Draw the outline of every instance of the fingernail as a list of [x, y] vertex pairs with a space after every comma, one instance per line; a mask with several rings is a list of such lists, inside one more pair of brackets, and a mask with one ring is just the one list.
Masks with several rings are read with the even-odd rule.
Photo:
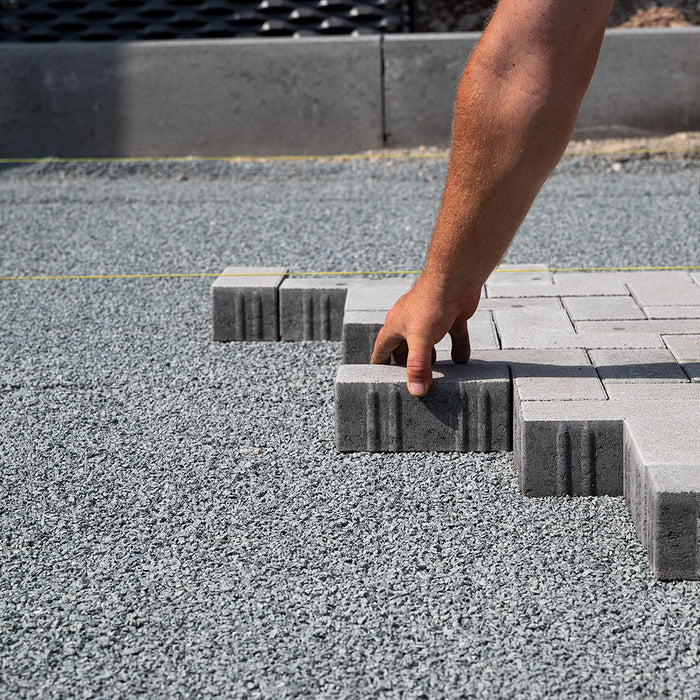
[[408, 386], [409, 393], [413, 395], [422, 396], [425, 392], [425, 385], [422, 383], [409, 383]]

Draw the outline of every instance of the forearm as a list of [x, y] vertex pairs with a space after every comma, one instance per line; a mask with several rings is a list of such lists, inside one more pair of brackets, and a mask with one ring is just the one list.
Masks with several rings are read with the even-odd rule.
[[502, 257], [539, 190], [561, 156], [573, 130], [580, 103], [594, 70], [611, 0], [590, 0], [578, 3], [540, 0], [531, 3], [503, 0], [463, 74], [456, 99], [451, 156], [440, 210], [430, 245], [422, 280], [457, 304], [465, 298], [472, 298]]

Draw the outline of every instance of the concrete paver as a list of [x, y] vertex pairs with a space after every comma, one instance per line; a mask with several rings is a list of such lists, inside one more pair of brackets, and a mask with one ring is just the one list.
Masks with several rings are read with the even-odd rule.
[[687, 382], [688, 378], [671, 353], [664, 349], [594, 349], [589, 352], [591, 359], [604, 383], [623, 382]]
[[692, 382], [700, 382], [700, 335], [664, 335], [662, 338], [666, 345], [688, 376]]
[[422, 451], [498, 451], [511, 449], [510, 436], [510, 379], [506, 365], [476, 360], [465, 365], [455, 365], [450, 362], [435, 364], [433, 387], [428, 395], [418, 401], [407, 393], [404, 368], [396, 365], [341, 365], [336, 378], [336, 448], [341, 451], [399, 452]]
[[675, 305], [657, 306], [656, 305], [643, 307], [644, 312], [649, 319], [681, 319], [685, 318], [694, 319], [700, 318], [700, 306], [696, 305], [679, 305]]
[[284, 278], [288, 268], [276, 267], [253, 268], [247, 267], [227, 267], [211, 286], [213, 331], [213, 339], [219, 341], [249, 340], [254, 341], [279, 341], [279, 304], [278, 289]]
[[685, 272], [583, 273], [550, 273], [544, 265], [514, 267], [495, 272], [486, 283], [481, 306], [469, 324], [473, 357], [466, 366], [449, 363], [449, 337], [438, 344], [433, 387], [425, 398], [409, 396], [403, 366], [368, 364], [376, 335], [393, 303], [410, 288], [413, 279], [359, 280], [346, 284], [325, 280], [284, 281], [280, 291], [282, 300], [289, 293], [290, 310], [282, 309], [282, 329], [288, 312], [294, 332], [283, 330], [282, 336], [334, 337], [342, 325], [343, 361], [335, 381], [336, 447], [342, 452], [485, 451], [513, 449], [521, 491], [528, 496], [624, 495], [640, 539], [647, 548], [653, 573], [661, 579], [700, 579], [698, 527], [700, 499], [700, 291], [696, 277]]
[[642, 320], [591, 321], [578, 321], [573, 323], [578, 333], [616, 333], [620, 334], [633, 333], [678, 334], [700, 333], [700, 318], [694, 317], [687, 318], [654, 319]]
[[700, 305], [700, 287], [687, 271], [641, 271], [639, 272], [619, 273], [641, 306], [662, 305]]
[[280, 321], [280, 336], [282, 341], [323, 340], [341, 340], [343, 323], [343, 312], [349, 285], [347, 281], [330, 278], [294, 278], [284, 280], [279, 289]]
[[583, 297], [563, 297], [562, 301], [572, 321], [595, 320], [617, 320], [640, 319], [646, 318], [645, 314], [633, 298], [625, 296], [585, 296]]

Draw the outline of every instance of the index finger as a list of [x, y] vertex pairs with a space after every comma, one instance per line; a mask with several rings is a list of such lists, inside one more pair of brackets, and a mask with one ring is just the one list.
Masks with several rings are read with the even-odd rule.
[[377, 336], [371, 358], [371, 364], [390, 364], [393, 351], [397, 348], [404, 339], [402, 335], [395, 332], [388, 331], [385, 324], [380, 330]]

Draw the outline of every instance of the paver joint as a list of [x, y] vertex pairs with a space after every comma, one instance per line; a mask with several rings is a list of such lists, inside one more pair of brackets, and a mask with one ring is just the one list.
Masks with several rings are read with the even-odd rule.
[[394, 365], [368, 365], [375, 337], [390, 307], [411, 286], [413, 279], [288, 279], [284, 268], [229, 268], [212, 286], [214, 340], [342, 340], [342, 361], [335, 382], [336, 446], [340, 451], [480, 451], [513, 450], [521, 491], [527, 496], [624, 496], [639, 538], [646, 547], [652, 571], [660, 579], [700, 579], [700, 275], [681, 271], [550, 273], [545, 265], [527, 265], [528, 272], [496, 270], [485, 284], [479, 309], [469, 323], [473, 359], [465, 366], [449, 362], [449, 339], [438, 344], [433, 387], [425, 398], [410, 397], [405, 387], [405, 369]]

